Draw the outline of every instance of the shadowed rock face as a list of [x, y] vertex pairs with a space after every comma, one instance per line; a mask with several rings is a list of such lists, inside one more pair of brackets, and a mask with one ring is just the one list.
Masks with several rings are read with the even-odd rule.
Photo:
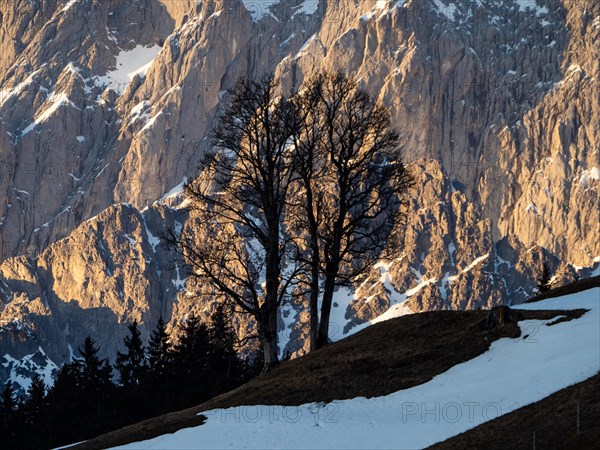
[[[547, 0], [536, 2], [421, 0], [378, 2], [288, 0], [267, 8], [264, 2], [253, 2], [249, 12], [241, 0], [200, 1], [160, 0], [0, 2], [0, 252], [0, 353], [19, 359], [43, 349], [48, 358], [60, 365], [90, 332], [106, 355], [113, 356], [130, 320], [142, 321], [145, 336], [161, 314], [174, 326], [191, 311], [206, 316], [211, 302], [197, 298], [202, 288], [187, 280], [182, 262], [157, 243], [160, 232], [185, 225], [186, 214], [179, 209], [181, 195], [157, 202], [173, 187], [200, 172], [199, 160], [209, 145], [207, 135], [236, 78], [274, 72], [280, 77], [284, 91], [292, 91], [317, 70], [345, 69], [390, 109], [402, 139], [402, 150], [416, 177], [399, 254], [378, 266], [352, 290], [337, 292], [333, 329], [341, 336], [405, 301], [402, 311], [479, 308], [520, 301], [532, 293], [543, 261], [547, 261], [561, 283], [591, 273], [600, 262], [600, 89], [597, 81], [600, 74], [600, 6], [594, 2]], [[307, 315], [301, 302], [284, 306], [280, 325], [282, 346], [293, 353], [304, 349]], [[9, 376], [13, 364], [0, 365], [0, 379]], [[237, 324], [242, 331], [253, 325], [242, 320]]]

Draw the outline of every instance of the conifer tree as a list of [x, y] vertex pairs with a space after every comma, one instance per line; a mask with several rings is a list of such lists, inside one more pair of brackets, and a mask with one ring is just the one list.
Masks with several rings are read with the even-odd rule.
[[27, 392], [27, 397], [23, 407], [26, 416], [26, 420], [33, 423], [37, 421], [45, 405], [46, 397], [46, 386], [39, 374], [35, 374], [32, 379], [32, 382]]
[[82, 360], [77, 363], [80, 365], [80, 374], [81, 384], [84, 391], [100, 393], [111, 385], [112, 375], [112, 369], [106, 359], [100, 359], [98, 355], [99, 349], [95, 346], [95, 342], [89, 335], [84, 341], [83, 347], [79, 348], [79, 350]]
[[0, 418], [2, 427], [6, 427], [10, 426], [13, 421], [15, 417], [15, 413], [18, 405], [13, 386], [12, 382], [8, 381], [0, 397], [0, 410], [2, 417]]
[[214, 381], [209, 372], [209, 359], [212, 352], [208, 329], [197, 317], [193, 316], [186, 320], [182, 327], [178, 337], [179, 339], [173, 350], [173, 374], [180, 399], [177, 407], [185, 407], [207, 399], [210, 386]]
[[177, 373], [184, 376], [189, 376], [196, 377], [204, 372], [207, 366], [208, 357], [211, 352], [210, 338], [207, 327], [196, 316], [191, 316], [186, 320], [181, 329], [178, 342], [174, 348], [174, 359]]
[[79, 383], [81, 387], [79, 394], [79, 399], [85, 401], [85, 407], [90, 411], [85, 413], [89, 417], [82, 427], [87, 436], [100, 433], [110, 421], [108, 404], [109, 398], [113, 391], [112, 374], [112, 368], [106, 359], [102, 359], [98, 356], [99, 350], [96, 346], [94, 341], [89, 335], [85, 340], [83, 346], [78, 350], [81, 356], [81, 360], [76, 362], [78, 373]]
[[235, 333], [230, 324], [228, 315], [226, 312], [223, 304], [219, 304], [211, 316], [211, 325], [209, 329], [209, 335], [211, 343], [212, 354], [210, 356], [209, 366], [215, 382], [213, 388], [215, 392], [221, 392], [233, 388], [243, 379], [244, 373], [243, 366], [237, 355], [235, 348], [236, 338]]
[[48, 425], [46, 419], [47, 407], [46, 386], [39, 374], [35, 374], [32, 378], [32, 382], [27, 392], [26, 398], [19, 411], [20, 418], [22, 427], [21, 431], [22, 435], [18, 440], [20, 443], [21, 448], [38, 448], [42, 447], [46, 444], [45, 439], [48, 432]]
[[150, 371], [153, 378], [159, 378], [163, 376], [167, 373], [171, 358], [171, 346], [169, 340], [169, 335], [166, 331], [166, 327], [163, 318], [160, 317], [155, 329], [151, 335], [148, 346], [148, 358]]
[[4, 446], [8, 449], [13, 448], [17, 448], [18, 435], [18, 431], [16, 428], [16, 419], [18, 404], [12, 382], [8, 381], [3, 391], [0, 396], [0, 445]]
[[128, 326], [130, 336], [125, 337], [124, 343], [127, 350], [126, 353], [117, 352], [116, 362], [115, 366], [120, 375], [120, 380], [122, 385], [127, 386], [139, 385], [147, 372], [147, 363], [146, 352], [142, 342], [141, 335], [138, 326], [137, 321], [134, 322]]
[[70, 442], [76, 442], [81, 439], [82, 427], [87, 417], [87, 410], [81, 397], [80, 364], [73, 362], [63, 364], [55, 378], [55, 382], [49, 390], [47, 395], [48, 411], [48, 428], [49, 432], [46, 438], [46, 445], [53, 447]]
[[538, 280], [538, 289], [539, 293], [544, 293], [550, 290], [551, 286], [551, 274], [548, 266], [545, 262], [542, 267], [542, 272]]

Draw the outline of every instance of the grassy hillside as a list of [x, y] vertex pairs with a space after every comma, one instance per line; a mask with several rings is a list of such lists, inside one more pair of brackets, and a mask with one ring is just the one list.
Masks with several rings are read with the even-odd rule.
[[[74, 447], [78, 449], [99, 449], [147, 439], [184, 428], [201, 424], [205, 418], [196, 414], [211, 409], [254, 404], [297, 405], [312, 402], [324, 402], [359, 397], [377, 397], [425, 383], [437, 375], [462, 362], [472, 359], [486, 351], [494, 340], [500, 337], [518, 337], [521, 329], [513, 323], [509, 323], [500, 330], [486, 331], [487, 311], [444, 311], [409, 315], [374, 325], [346, 339], [303, 357], [283, 363], [269, 374], [257, 378], [237, 389], [196, 407], [148, 420], [99, 437]], [[574, 318], [583, 314], [582, 310], [572, 311], [513, 311], [518, 320], [547, 319], [562, 315]]]

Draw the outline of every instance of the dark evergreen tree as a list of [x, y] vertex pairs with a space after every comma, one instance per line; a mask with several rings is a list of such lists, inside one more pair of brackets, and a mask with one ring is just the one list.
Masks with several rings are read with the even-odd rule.
[[5, 388], [1, 395], [0, 400], [0, 407], [2, 408], [3, 418], [4, 423], [8, 422], [10, 418], [12, 418], [17, 408], [17, 404], [18, 404], [12, 382], [8, 381], [5, 386]]
[[169, 335], [166, 331], [166, 327], [162, 317], [160, 317], [155, 329], [152, 333], [148, 345], [148, 356], [149, 366], [152, 377], [157, 378], [163, 377], [167, 373], [171, 358], [171, 347], [169, 339]]
[[94, 340], [89, 335], [84, 341], [84, 345], [78, 349], [82, 359], [76, 363], [80, 366], [80, 375], [82, 388], [91, 392], [99, 392], [104, 390], [111, 384], [112, 376], [112, 369], [106, 359], [100, 359], [98, 355], [99, 351], [95, 344]]
[[77, 376], [80, 389], [78, 393], [78, 398], [79, 402], [83, 402], [87, 410], [81, 414], [89, 419], [82, 425], [82, 429], [86, 436], [97, 434], [101, 433], [112, 419], [111, 414], [115, 413], [109, 406], [109, 398], [112, 393], [114, 386], [112, 382], [112, 368], [106, 359], [102, 359], [98, 356], [99, 350], [96, 346], [94, 341], [89, 335], [85, 340], [83, 345], [79, 350], [82, 359], [75, 362], [77, 370]]
[[81, 386], [79, 370], [81, 366], [76, 362], [64, 364], [60, 369], [55, 379], [54, 385], [49, 389], [47, 397], [48, 409], [48, 427], [49, 431], [46, 440], [49, 446], [56, 446], [67, 443], [80, 441], [82, 438], [82, 426], [84, 426], [89, 412], [81, 395]]
[[551, 274], [548, 266], [545, 262], [542, 267], [542, 272], [540, 276], [537, 281], [538, 281], [538, 293], [544, 293], [550, 290], [551, 286]]
[[173, 375], [172, 347], [170, 341], [170, 337], [166, 330], [166, 326], [162, 317], [160, 317], [157, 324], [150, 337], [148, 345], [148, 364], [149, 362], [148, 374], [144, 383], [142, 390], [146, 392], [145, 401], [148, 409], [152, 410], [157, 414], [161, 414], [175, 409], [178, 401], [178, 387]]
[[226, 311], [223, 304], [219, 304], [211, 316], [211, 325], [209, 329], [209, 336], [211, 343], [211, 351], [209, 364], [209, 368], [214, 381], [212, 388], [212, 392], [222, 392], [233, 388], [238, 385], [244, 379], [245, 371], [244, 367], [237, 354], [235, 347], [237, 339], [234, 331], [230, 324], [229, 315]]
[[[0, 443], [2, 449], [34, 449], [59, 446], [83, 440], [152, 417], [197, 404], [240, 385], [248, 371], [235, 352], [235, 335], [228, 320], [228, 314], [219, 307], [212, 316], [210, 328], [192, 316], [182, 327], [177, 345], [171, 349], [164, 322], [160, 320], [150, 342], [147, 375], [139, 377], [139, 382], [115, 386], [111, 380], [112, 367], [98, 356], [99, 350], [89, 336], [79, 350], [81, 357], [61, 367], [47, 395], [43, 380], [38, 376], [34, 377], [25, 402], [19, 407], [12, 385], [8, 385], [0, 397]], [[139, 354], [142, 347], [137, 328], [131, 325], [131, 335], [126, 341], [127, 353]], [[121, 358], [121, 370], [127, 361], [138, 361], [139, 358]], [[263, 368], [261, 362], [256, 370]]]
[[0, 397], [0, 441], [3, 447], [9, 448], [17, 448], [17, 444], [19, 436], [17, 426], [17, 415], [18, 401], [16, 397], [12, 382], [8, 381]]
[[19, 440], [21, 448], [42, 448], [45, 444], [45, 437], [48, 432], [46, 417], [48, 407], [46, 393], [46, 386], [39, 374], [35, 374], [33, 377], [25, 399], [19, 411], [19, 415], [21, 419], [22, 435]]
[[218, 304], [215, 310], [210, 317], [211, 326], [209, 331], [212, 342], [223, 351], [232, 351], [235, 353], [234, 347], [236, 340], [235, 334], [230, 324], [230, 320], [223, 304]]
[[26, 417], [26, 422], [35, 423], [37, 422], [46, 404], [46, 386], [39, 374], [35, 374], [32, 379], [32, 382], [27, 392], [27, 396], [22, 408]]
[[125, 386], [140, 385], [147, 372], [148, 367], [147, 362], [146, 352], [142, 342], [141, 335], [136, 320], [128, 327], [130, 335], [125, 338], [124, 342], [127, 352], [125, 353], [118, 352], [115, 366], [119, 373], [121, 384]]
[[183, 403], [178, 403], [178, 407], [190, 406], [198, 402], [208, 399], [207, 395], [209, 384], [213, 382], [209, 372], [210, 360], [212, 349], [208, 328], [196, 316], [190, 316], [183, 325], [179, 334], [179, 339], [173, 350], [173, 374]]

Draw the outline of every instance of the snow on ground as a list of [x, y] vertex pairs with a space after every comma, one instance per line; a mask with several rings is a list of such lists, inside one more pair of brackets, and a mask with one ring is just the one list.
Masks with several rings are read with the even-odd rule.
[[142, 215], [143, 220], [146, 234], [148, 241], [151, 246], [154, 253], [156, 253], [156, 249], [160, 244], [161, 243], [160, 238], [154, 235], [148, 228], [145, 215]]
[[14, 385], [22, 390], [22, 392], [26, 392], [30, 387], [32, 382], [31, 377], [35, 372], [40, 375], [46, 386], [51, 387], [54, 383], [54, 377], [59, 368], [46, 354], [40, 346], [37, 351], [31, 354], [25, 356], [20, 359], [16, 359], [6, 353], [0, 362], [4, 368], [10, 371], [9, 379]]
[[[403, 293], [399, 292], [394, 288], [389, 271], [390, 264], [380, 262], [374, 267], [380, 270], [381, 275], [379, 281], [387, 291], [390, 302], [390, 306], [388, 310], [379, 316], [367, 322], [354, 326], [347, 330], [344, 328], [348, 325], [348, 320], [345, 315], [348, 307], [357, 297], [354, 291], [347, 287], [341, 287], [335, 292], [332, 306], [330, 322], [330, 336], [332, 340], [336, 341], [353, 334], [373, 324], [387, 320], [414, 313], [406, 304], [407, 300], [428, 285], [439, 282], [437, 278], [427, 278], [417, 271], [415, 273], [419, 279], [417, 285]], [[468, 272], [490, 257], [489, 253], [477, 258], [457, 274], [446, 273], [440, 283], [440, 290], [442, 298], [446, 299], [448, 294], [449, 286], [457, 280], [460, 275]], [[453, 242], [449, 246], [450, 255], [454, 263], [455, 246]]]
[[546, 6], [540, 6], [536, 0], [515, 0], [520, 10], [524, 11], [529, 10], [533, 11], [537, 15], [547, 15], [549, 12]]
[[65, 5], [62, 9], [61, 12], [65, 12], [69, 10], [77, 1], [78, 0], [68, 0]]
[[294, 59], [298, 59], [304, 55], [305, 51], [309, 46], [311, 43], [317, 39], [317, 34], [313, 34], [302, 46], [294, 57]]
[[36, 128], [36, 126], [47, 121], [51, 117], [63, 106], [70, 106], [75, 107], [75, 105], [73, 104], [65, 93], [55, 94], [57, 93], [53, 93], [48, 97], [48, 102], [50, 105], [42, 114], [35, 118], [34, 122], [25, 127], [21, 133], [21, 136], [25, 136]]
[[296, 7], [298, 8], [292, 16], [293, 17], [298, 14], [312, 15], [316, 12], [317, 12], [319, 4], [319, 0], [303, 0], [305, 1]]
[[136, 75], [144, 76], [161, 50], [160, 46], [156, 45], [148, 47], [139, 45], [131, 50], [121, 51], [117, 57], [116, 69], [109, 71], [106, 75], [94, 77], [96, 84], [106, 86], [113, 89], [117, 93], [122, 94], [126, 88]]
[[[334, 294], [330, 319], [330, 337], [332, 341], [337, 341], [353, 334], [373, 324], [414, 313], [412, 309], [405, 304], [410, 297], [416, 294], [422, 289], [427, 286], [438, 281], [437, 278], [427, 278], [415, 270], [415, 274], [420, 278], [418, 284], [405, 292], [400, 292], [395, 289], [392, 283], [392, 277], [389, 271], [390, 264], [381, 262], [374, 267], [380, 270], [381, 275], [379, 281], [387, 292], [390, 303], [389, 309], [379, 316], [367, 322], [345, 329], [349, 322], [346, 316], [346, 312], [349, 305], [358, 298], [354, 289], [349, 287], [339, 287]], [[467, 272], [489, 256], [489, 254], [476, 259], [469, 267], [465, 268], [462, 272]], [[443, 281], [453, 281], [458, 277], [447, 274]], [[365, 299], [368, 303], [369, 298]]]
[[434, 0], [434, 2], [439, 11], [443, 14], [449, 19], [452, 20], [457, 10], [456, 6], [453, 3], [449, 2], [446, 4], [441, 0]]
[[202, 426], [184, 429], [171, 434], [121, 447], [129, 449], [244, 448], [422, 448], [444, 440], [511, 411], [542, 399], [564, 388], [592, 377], [600, 370], [600, 287], [579, 293], [520, 306], [521, 309], [569, 309], [584, 308], [590, 310], [579, 319], [548, 326], [551, 321], [530, 321], [519, 323], [524, 335], [517, 339], [505, 338], [494, 342], [488, 351], [437, 376], [427, 383], [378, 398], [357, 398], [324, 404], [308, 404], [295, 407], [269, 406], [246, 406], [205, 412], [208, 421]]
[[242, 0], [245, 7], [251, 15], [254, 22], [258, 22], [261, 18], [270, 13], [270, 7], [273, 5], [278, 4], [280, 0]]
[[278, 334], [278, 341], [280, 344], [279, 355], [280, 359], [285, 358], [286, 354], [286, 346], [292, 339], [291, 335], [296, 324], [298, 319], [298, 313], [293, 307], [291, 303], [286, 303], [281, 308], [281, 316], [283, 324], [283, 327], [279, 329]]
[[590, 187], [589, 186], [590, 181], [600, 181], [600, 169], [596, 167], [591, 168], [583, 171], [580, 177], [580, 183], [586, 188]]
[[403, 8], [407, 0], [377, 0], [371, 10], [367, 11], [365, 14], [360, 17], [360, 20], [367, 21], [372, 19], [377, 13], [381, 12], [378, 18], [380, 18], [391, 12], [396, 8]]
[[17, 95], [26, 90], [34, 81], [35, 76], [41, 71], [37, 70], [30, 74], [26, 80], [18, 84], [11, 88], [0, 89], [0, 107], [10, 98], [15, 95]]

